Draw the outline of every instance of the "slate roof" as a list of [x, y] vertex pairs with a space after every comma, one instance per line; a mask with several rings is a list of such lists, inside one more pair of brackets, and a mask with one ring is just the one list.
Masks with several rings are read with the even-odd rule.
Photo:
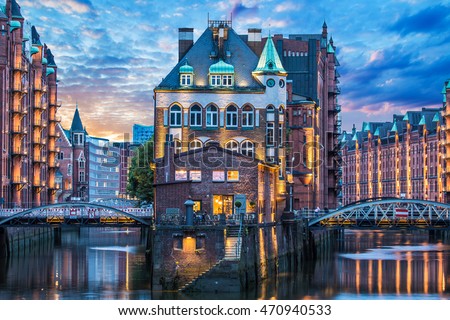
[[48, 64], [49, 67], [56, 67], [56, 62], [55, 64], [54, 56], [49, 48], [48, 47], [46, 52]]
[[42, 45], [41, 41], [40, 40], [40, 36], [35, 27], [36, 26], [32, 26], [31, 30], [32, 32], [32, 42], [33, 46], [34, 44], [38, 45]]
[[[193, 86], [183, 90], [195, 89], [196, 90], [216, 90], [219, 88], [209, 86], [208, 74], [210, 66], [220, 61], [219, 57], [215, 58], [210, 58], [211, 51], [215, 48], [213, 41], [213, 31], [208, 27], [192, 47], [155, 89], [172, 89], [174, 90], [184, 88], [180, 86], [179, 69], [187, 63], [194, 68], [194, 73]], [[231, 56], [222, 57], [225, 63], [230, 64], [234, 66], [235, 72], [234, 79], [235, 83], [234, 90], [239, 90], [262, 91], [265, 87], [257, 81], [252, 75], [252, 71], [256, 68], [259, 60], [257, 56], [231, 27], [228, 31], [228, 39], [224, 42], [225, 50], [230, 52]], [[228, 88], [222, 90], [231, 90]]]
[[85, 132], [81, 119], [80, 114], [79, 116], [78, 106], [75, 111], [72, 123], [70, 130], [72, 132]]
[[21, 11], [20, 7], [16, 1], [14, 0], [11, 1], [11, 5], [12, 17], [15, 18], [23, 18], [22, 14], [21, 16]]

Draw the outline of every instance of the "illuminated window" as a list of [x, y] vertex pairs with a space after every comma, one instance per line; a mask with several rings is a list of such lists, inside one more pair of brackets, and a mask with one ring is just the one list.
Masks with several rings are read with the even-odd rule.
[[218, 171], [213, 171], [212, 181], [215, 182], [224, 182], [225, 180], [225, 172], [222, 170], [216, 170]]
[[239, 181], [239, 171], [235, 170], [229, 170], [227, 173], [227, 181], [231, 181], [231, 182], [235, 181]]
[[192, 170], [189, 172], [190, 180], [197, 182], [200, 182], [201, 180], [201, 171], [199, 170]]
[[225, 214], [230, 215], [228, 214], [233, 214], [234, 204], [234, 198], [233, 196], [223, 195], [213, 195], [213, 213], [214, 215], [221, 214]]
[[201, 203], [202, 204], [201, 200], [193, 200], [194, 203], [193, 207], [193, 211], [197, 213], [200, 213], [202, 208], [202, 207]]
[[186, 181], [187, 179], [187, 171], [185, 170], [176, 170], [175, 173], [175, 180], [178, 181]]

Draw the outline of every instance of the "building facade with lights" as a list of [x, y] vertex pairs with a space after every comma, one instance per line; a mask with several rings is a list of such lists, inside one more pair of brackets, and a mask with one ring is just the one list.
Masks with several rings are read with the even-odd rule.
[[[361, 200], [382, 197], [399, 197], [411, 199], [418, 199], [442, 202], [447, 202], [446, 191], [446, 155], [448, 155], [444, 121], [448, 118], [445, 109], [430, 109], [424, 108], [420, 111], [409, 111], [402, 115], [393, 115], [393, 122], [364, 122], [360, 131], [355, 129], [350, 133], [343, 133], [342, 137], [343, 151], [343, 193], [344, 205]], [[446, 89], [447, 98], [450, 90]]]
[[57, 169], [56, 156], [58, 152], [56, 147], [57, 133], [57, 125], [60, 120], [56, 113], [61, 104], [57, 100], [57, 67], [51, 50], [41, 43], [40, 37], [35, 27], [30, 25], [22, 16], [20, 7], [15, 0], [7, 0], [5, 6], [0, 8], [0, 101], [1, 111], [0, 124], [2, 132], [0, 136], [0, 145], [2, 152], [0, 171], [1, 178], [0, 199], [3, 207], [33, 207], [55, 202], [59, 186], [55, 181]]
[[[287, 139], [286, 158], [288, 171], [293, 173], [293, 209], [333, 208], [337, 207], [342, 199], [341, 187], [342, 179], [340, 167], [342, 161], [339, 140], [341, 132], [341, 122], [340, 115], [341, 107], [338, 103], [338, 97], [340, 93], [338, 68], [339, 64], [333, 39], [328, 37], [328, 27], [324, 21], [321, 33], [313, 34], [292, 34], [288, 35], [276, 34], [272, 38], [282, 63], [287, 73], [288, 85], [288, 96], [286, 116]], [[240, 35], [259, 57], [267, 39], [261, 36], [261, 29], [248, 29], [248, 35]]]
[[[285, 115], [286, 109], [286, 73], [272, 39], [268, 38], [260, 55], [256, 55], [233, 29], [231, 21], [209, 21], [209, 26], [194, 44], [192, 28], [179, 28], [179, 62], [154, 90], [155, 106], [155, 148], [154, 154], [156, 161], [155, 196], [155, 208], [158, 215], [170, 209], [184, 210], [184, 207], [168, 208], [165, 203], [167, 194], [175, 195], [183, 184], [195, 184], [197, 189], [209, 190], [198, 200], [196, 209], [214, 214], [234, 214], [234, 202], [239, 199], [248, 212], [258, 213], [259, 221], [275, 221], [285, 209], [286, 187]], [[200, 161], [193, 174], [189, 170], [189, 166], [177, 164], [174, 173], [170, 174], [168, 158], [201, 157], [211, 153], [214, 148], [219, 159], [224, 154], [240, 163], [244, 157], [251, 163], [255, 161], [260, 164], [249, 168], [230, 166], [230, 162], [219, 160], [213, 163]], [[165, 151], [168, 144], [173, 147], [173, 157]], [[251, 183], [243, 183], [251, 176]], [[264, 182], [260, 179], [264, 176], [268, 178]]]
[[144, 144], [144, 143], [152, 138], [154, 133], [154, 126], [149, 126], [138, 124], [133, 124], [133, 129], [132, 127], [133, 133], [133, 144]]

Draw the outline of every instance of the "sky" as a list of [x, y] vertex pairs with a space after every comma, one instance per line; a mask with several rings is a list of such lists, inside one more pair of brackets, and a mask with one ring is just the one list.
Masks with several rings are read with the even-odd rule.
[[262, 28], [263, 36], [270, 34], [321, 33], [323, 21], [327, 23], [329, 35], [333, 37], [340, 66], [337, 71], [341, 74], [339, 102], [342, 106], [342, 128], [349, 131], [354, 122], [359, 130], [363, 121], [391, 121], [394, 113], [398, 114], [410, 110], [419, 110], [423, 107], [441, 107], [443, 82], [450, 77], [450, 1], [410, 0], [376, 0], [366, 1], [344, 0], [296, 0], [278, 1], [234, 0], [218, 1], [166, 0], [162, 1], [133, 0], [18, 0], [24, 18], [37, 28], [43, 42], [52, 49], [58, 69], [58, 99], [63, 104], [59, 110], [64, 128], [69, 128], [77, 102], [83, 123], [89, 134], [120, 141], [131, 134], [133, 123], [153, 125], [153, 90], [175, 65], [178, 59], [178, 28], [194, 27], [194, 41], [206, 30], [208, 17], [213, 20], [229, 19], [232, 14], [233, 27], [239, 34], [246, 34], [248, 28]]

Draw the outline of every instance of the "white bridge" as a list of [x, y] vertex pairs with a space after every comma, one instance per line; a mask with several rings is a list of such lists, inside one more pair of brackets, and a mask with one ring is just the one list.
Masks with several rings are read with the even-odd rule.
[[314, 226], [318, 225], [325, 226], [354, 227], [410, 227], [433, 228], [450, 228], [450, 204], [423, 200], [389, 198], [387, 199], [378, 199], [361, 201], [344, 207], [340, 209], [309, 219], [308, 226]]
[[61, 203], [26, 209], [19, 208], [11, 209], [0, 209], [0, 225], [22, 225], [45, 224], [74, 224], [121, 225], [125, 224], [140, 225], [151, 225], [153, 221], [153, 208], [124, 208], [112, 207], [91, 203]]

